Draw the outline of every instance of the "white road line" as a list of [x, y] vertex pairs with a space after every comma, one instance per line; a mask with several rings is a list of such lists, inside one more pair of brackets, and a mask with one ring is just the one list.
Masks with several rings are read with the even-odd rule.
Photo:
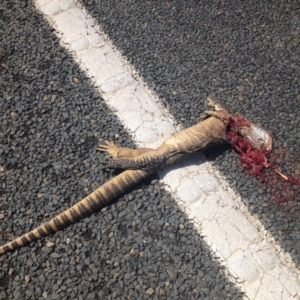
[[[237, 284], [246, 294], [249, 299], [271, 299], [300, 299], [300, 289], [299, 274], [288, 254], [282, 252], [280, 248], [264, 230], [259, 221], [252, 218], [236, 195], [228, 192], [228, 188], [211, 172], [211, 168], [204, 160], [203, 156], [197, 155], [188, 161], [162, 171], [163, 180], [181, 206], [195, 221], [195, 225], [204, 236], [207, 243], [220, 258], [220, 263], [227, 267], [229, 278]], [[133, 135], [139, 145], [149, 147], [158, 147], [164, 139], [170, 136], [175, 130], [167, 111], [162, 109], [157, 98], [134, 73], [133, 69], [120, 54], [92, 18], [72, 0], [36, 0], [36, 6], [44, 14], [51, 25], [56, 29], [62, 45], [72, 53], [74, 59], [94, 82], [101, 95], [109, 105], [113, 108], [120, 119]]]

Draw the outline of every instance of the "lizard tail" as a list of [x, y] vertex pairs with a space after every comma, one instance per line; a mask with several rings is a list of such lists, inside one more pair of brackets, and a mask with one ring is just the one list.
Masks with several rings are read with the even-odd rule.
[[74, 223], [95, 212], [112, 201], [113, 200], [121, 195], [129, 189], [150, 175], [151, 172], [136, 170], [127, 170], [112, 179], [101, 186], [92, 193], [71, 207], [47, 222], [39, 226], [31, 231], [0, 247], [0, 255], [14, 250], [29, 244], [37, 240], [50, 235], [57, 231], [61, 230]]

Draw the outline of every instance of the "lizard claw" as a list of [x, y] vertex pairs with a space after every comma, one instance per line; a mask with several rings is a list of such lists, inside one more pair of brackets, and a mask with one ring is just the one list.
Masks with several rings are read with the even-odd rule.
[[103, 151], [107, 151], [107, 149], [112, 148], [115, 144], [112, 142], [106, 140], [105, 142], [106, 144], [107, 145], [101, 144], [97, 147], [99, 148], [96, 148], [96, 150]]
[[204, 115], [203, 113], [200, 117], [201, 122], [202, 121], [206, 119], [207, 119], [213, 115], [214, 115], [215, 111], [204, 111]]
[[106, 145], [104, 144], [99, 145], [96, 149], [96, 150], [106, 152], [111, 156], [116, 157], [119, 151], [118, 145], [117, 147], [114, 142], [105, 140]]

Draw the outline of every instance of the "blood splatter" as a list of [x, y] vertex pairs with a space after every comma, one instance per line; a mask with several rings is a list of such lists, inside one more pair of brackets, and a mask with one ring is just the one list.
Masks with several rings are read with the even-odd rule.
[[262, 181], [265, 181], [265, 178], [263, 174], [263, 170], [268, 167], [269, 167], [268, 156], [271, 152], [267, 150], [263, 151], [259, 151], [258, 149], [253, 148], [250, 142], [245, 138], [239, 134], [238, 129], [240, 127], [250, 127], [250, 122], [238, 115], [236, 119], [230, 118], [229, 123], [227, 127], [227, 135], [229, 139], [229, 142], [234, 149], [240, 154], [239, 158], [243, 166], [247, 171], [247, 173], [256, 176], [260, 177]]
[[285, 175], [282, 173], [277, 169], [275, 169], [275, 173], [276, 173], [282, 177], [285, 181], [288, 181], [292, 183], [292, 184], [299, 185], [300, 187], [300, 179], [298, 179], [292, 176], [286, 175]]
[[270, 151], [267, 150], [261, 151], [252, 147], [251, 143], [239, 133], [238, 128], [241, 127], [250, 127], [250, 122], [246, 119], [238, 115], [236, 118], [230, 118], [227, 127], [227, 134], [229, 142], [235, 151], [239, 153], [239, 159], [248, 174], [259, 177], [264, 182], [268, 184], [273, 198], [277, 203], [283, 203], [293, 199], [293, 193], [290, 188], [290, 187], [282, 182], [300, 186], [300, 179], [293, 176], [283, 174], [283, 173], [278, 170], [279, 166], [275, 155], [270, 155]]

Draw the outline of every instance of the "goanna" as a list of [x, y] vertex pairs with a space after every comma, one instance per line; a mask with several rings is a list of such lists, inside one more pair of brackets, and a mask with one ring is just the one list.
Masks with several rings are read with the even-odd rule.
[[[65, 211], [29, 232], [0, 247], [0, 254], [4, 254], [31, 243], [37, 240], [50, 235], [74, 223], [95, 212], [129, 190], [132, 187], [143, 180], [151, 174], [164, 167], [187, 158], [191, 154], [198, 151], [202, 151], [208, 148], [228, 142], [226, 131], [229, 118], [237, 118], [225, 106], [221, 104], [213, 97], [208, 97], [208, 104], [214, 108], [214, 111], [208, 111], [201, 122], [191, 127], [174, 134], [163, 143], [159, 148], [155, 149], [144, 148], [138, 149], [133, 149], [117, 147], [114, 143], [110, 142], [100, 146], [98, 150], [105, 151], [110, 155], [110, 159], [105, 167], [122, 169], [127, 170], [105, 183], [92, 193]], [[265, 149], [270, 149], [272, 144], [271, 137], [268, 133], [257, 126], [251, 124], [242, 128], [237, 128], [240, 134], [246, 138], [251, 142], [253, 147], [260, 150]]]

